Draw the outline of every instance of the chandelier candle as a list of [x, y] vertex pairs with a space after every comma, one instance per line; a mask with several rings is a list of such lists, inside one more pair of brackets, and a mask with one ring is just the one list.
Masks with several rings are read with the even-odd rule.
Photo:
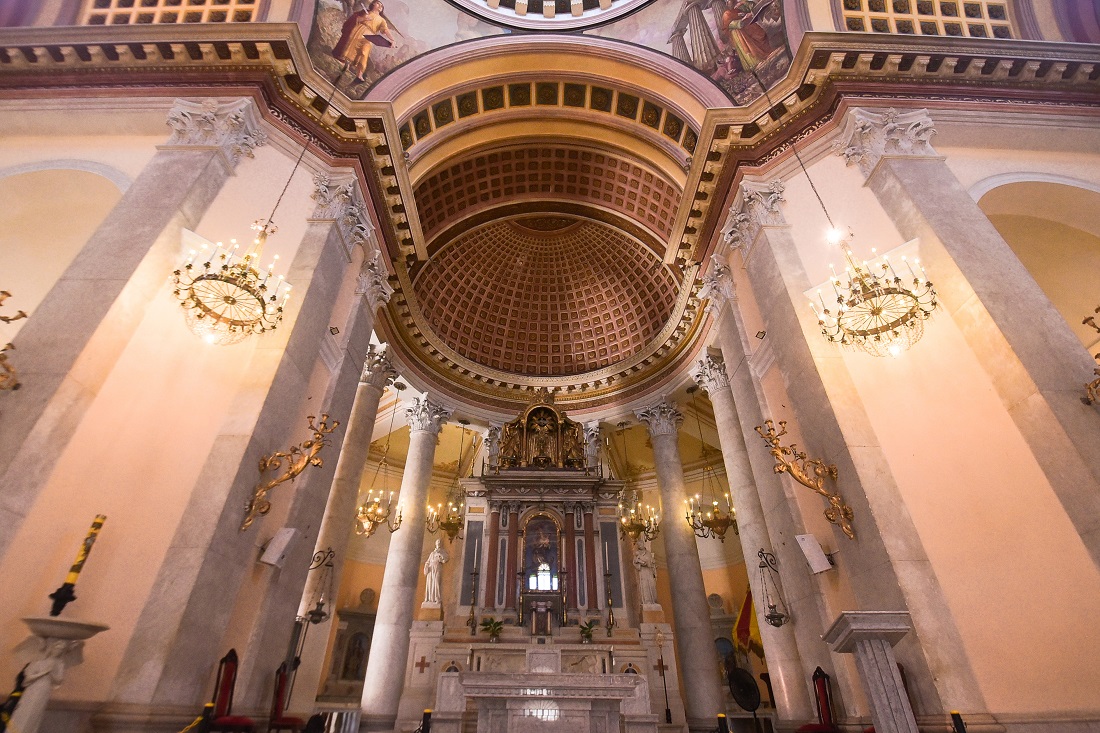
[[63, 584], [53, 593], [49, 595], [53, 602], [49, 616], [58, 616], [68, 603], [76, 599], [74, 591], [75, 585], [101, 529], [106, 520], [106, 515], [98, 514], [95, 518], [88, 532], [81, 545]]

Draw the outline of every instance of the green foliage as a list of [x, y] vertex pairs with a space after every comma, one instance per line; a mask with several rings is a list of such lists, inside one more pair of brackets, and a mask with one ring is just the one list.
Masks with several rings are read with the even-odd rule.
[[503, 630], [504, 625], [503, 621], [497, 620], [492, 617], [487, 617], [481, 620], [480, 626], [481, 630], [487, 632], [491, 638], [499, 637]]

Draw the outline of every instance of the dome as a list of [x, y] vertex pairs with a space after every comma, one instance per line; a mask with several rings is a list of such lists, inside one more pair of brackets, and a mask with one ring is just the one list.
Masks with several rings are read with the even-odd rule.
[[429, 329], [448, 347], [471, 362], [495, 370], [526, 376], [566, 377], [611, 367], [639, 353], [659, 335], [674, 313], [679, 287], [678, 279], [649, 248], [614, 227], [596, 221], [558, 214], [547, 214], [493, 222], [471, 230], [440, 248], [414, 276], [414, 291]]

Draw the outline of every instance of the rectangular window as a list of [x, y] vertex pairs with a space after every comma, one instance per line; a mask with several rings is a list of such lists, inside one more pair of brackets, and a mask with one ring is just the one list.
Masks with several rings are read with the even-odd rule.
[[257, 20], [259, 0], [85, 0], [78, 23], [86, 25], [109, 25], [246, 22]]
[[927, 35], [1006, 38], [1014, 37], [1009, 15], [1008, 0], [833, 0], [840, 3], [845, 29], [853, 31], [866, 31], [907, 35]]

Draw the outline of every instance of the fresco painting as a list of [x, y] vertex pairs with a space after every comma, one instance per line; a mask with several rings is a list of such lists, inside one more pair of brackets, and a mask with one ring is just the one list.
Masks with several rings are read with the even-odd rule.
[[[761, 82], [768, 88], [784, 76], [792, 60], [786, 37], [781, 0], [657, 0], [645, 8], [621, 20], [585, 33], [637, 44], [671, 56], [691, 66], [718, 85], [736, 104], [747, 104], [762, 95]], [[308, 47], [315, 64], [351, 98], [363, 98], [374, 83], [401, 64], [422, 54], [463, 41], [511, 32], [456, 8], [443, 0], [318, 0]]]

